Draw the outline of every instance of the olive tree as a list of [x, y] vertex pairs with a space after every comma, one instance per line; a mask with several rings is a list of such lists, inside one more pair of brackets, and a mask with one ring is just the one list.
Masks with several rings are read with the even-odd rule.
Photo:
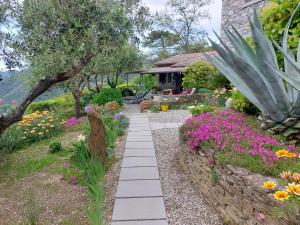
[[23, 98], [12, 112], [6, 115], [0, 116], [0, 135], [10, 126], [21, 119], [27, 107], [39, 96], [45, 92], [54, 85], [70, 79], [74, 77], [82, 71], [92, 60], [95, 56], [106, 52], [121, 45], [127, 41], [136, 39], [135, 31], [141, 31], [147, 23], [144, 23], [147, 13], [147, 9], [143, 7], [140, 0], [25, 0], [21, 1], [15, 0], [0, 0], [0, 14], [1, 60], [5, 62], [8, 68], [12, 68], [16, 66], [28, 70], [33, 84], [27, 95]]

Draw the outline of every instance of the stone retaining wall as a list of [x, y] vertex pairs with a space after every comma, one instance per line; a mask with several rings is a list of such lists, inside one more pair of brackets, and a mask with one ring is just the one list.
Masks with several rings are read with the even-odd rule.
[[274, 219], [270, 216], [270, 212], [275, 203], [272, 194], [263, 189], [262, 185], [268, 178], [258, 174], [255, 174], [243, 168], [234, 167], [229, 165], [223, 167], [217, 163], [213, 166], [215, 173], [212, 179], [212, 162], [214, 162], [214, 150], [209, 150], [204, 154], [203, 152], [195, 153], [190, 153], [188, 146], [184, 144], [180, 144], [180, 164], [185, 172], [193, 182], [199, 191], [205, 196], [205, 200], [214, 208], [216, 209], [226, 224], [243, 225], [271, 225], [288, 224]]

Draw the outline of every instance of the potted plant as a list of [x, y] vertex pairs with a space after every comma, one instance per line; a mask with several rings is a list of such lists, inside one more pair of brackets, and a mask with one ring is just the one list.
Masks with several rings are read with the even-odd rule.
[[165, 102], [161, 104], [161, 108], [163, 112], [167, 112], [168, 110], [168, 104]]

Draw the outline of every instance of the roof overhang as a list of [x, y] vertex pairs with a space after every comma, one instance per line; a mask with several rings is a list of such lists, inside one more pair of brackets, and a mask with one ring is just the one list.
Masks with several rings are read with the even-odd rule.
[[184, 67], [174, 67], [176, 68], [172, 67], [154, 67], [156, 68], [152, 68], [142, 71], [141, 70], [141, 74], [153, 74], [170, 73], [179, 73], [183, 72]]

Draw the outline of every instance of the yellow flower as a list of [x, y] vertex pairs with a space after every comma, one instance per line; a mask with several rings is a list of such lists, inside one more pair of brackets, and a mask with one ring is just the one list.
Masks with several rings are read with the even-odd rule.
[[284, 191], [276, 191], [273, 196], [274, 196], [275, 199], [281, 201], [287, 200], [289, 197], [289, 196], [288, 192]]
[[55, 125], [50, 125], [51, 128], [55, 127], [53, 126]]
[[296, 185], [295, 183], [290, 183], [292, 184], [288, 184], [287, 188], [286, 186], [288, 192], [291, 193], [295, 194], [300, 196], [300, 185]]
[[287, 180], [291, 178], [292, 176], [292, 175], [291, 171], [285, 171], [281, 173], [280, 176], [282, 179]]
[[35, 130], [32, 130], [31, 133], [34, 134], [35, 132]]
[[298, 154], [291, 152], [287, 154], [286, 157], [290, 158], [294, 158], [298, 156], [296, 155]]
[[296, 183], [300, 183], [300, 173], [294, 173], [292, 176], [293, 181], [298, 182]]
[[43, 132], [41, 132], [37, 133], [41, 136], [43, 135]]
[[274, 189], [276, 187], [276, 183], [272, 181], [266, 181], [265, 183], [264, 181], [263, 187], [270, 190]]
[[287, 150], [283, 149], [280, 150], [279, 149], [276, 153], [276, 156], [280, 158], [282, 157], [286, 157], [289, 153]]

